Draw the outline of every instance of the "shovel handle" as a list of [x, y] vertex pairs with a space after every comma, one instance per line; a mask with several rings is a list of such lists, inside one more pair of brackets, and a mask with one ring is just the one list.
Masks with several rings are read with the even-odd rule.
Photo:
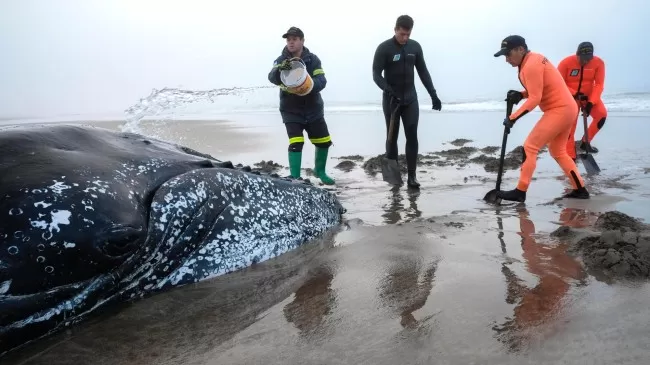
[[[499, 167], [496, 184], [496, 190], [499, 191], [500, 189], [502, 178], [504, 164], [505, 156], [505, 152], [507, 144], [507, 138], [510, 131], [509, 127], [504, 125], [504, 130], [500, 156]], [[506, 99], [506, 118], [512, 114], [513, 107], [514, 105], [512, 101]]]
[[590, 146], [590, 144], [588, 136], [588, 123], [587, 118], [588, 118], [584, 108], [581, 108], [582, 110], [583, 125], [584, 131], [584, 137], [583, 135], [585, 145], [586, 147], [586, 154], [589, 154]]
[[[397, 103], [391, 113], [390, 121], [389, 125], [389, 129], [387, 137], [387, 141], [389, 144], [392, 140], [394, 135], [395, 123], [396, 116], [399, 109], [400, 105], [401, 104]], [[392, 95], [389, 100], [389, 105], [391, 105], [396, 98], [395, 99]]]

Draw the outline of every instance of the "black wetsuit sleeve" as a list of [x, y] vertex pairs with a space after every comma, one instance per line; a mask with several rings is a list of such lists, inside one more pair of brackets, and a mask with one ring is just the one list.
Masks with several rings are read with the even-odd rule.
[[389, 89], [386, 81], [384, 77], [382, 77], [382, 71], [384, 71], [386, 66], [385, 48], [382, 42], [377, 48], [375, 52], [373, 61], [372, 68], [373, 79], [375, 83], [381, 90], [386, 91]]
[[432, 82], [432, 79], [428, 70], [424, 57], [422, 48], [419, 44], [416, 56], [416, 61], [415, 66], [418, 73], [420, 79], [422, 83], [431, 97], [436, 96], [436, 91]]
[[268, 81], [272, 83], [279, 86], [282, 84], [280, 77], [280, 71], [278, 67], [279, 63], [282, 61], [283, 57], [281, 56], [275, 60], [272, 68], [268, 75]]

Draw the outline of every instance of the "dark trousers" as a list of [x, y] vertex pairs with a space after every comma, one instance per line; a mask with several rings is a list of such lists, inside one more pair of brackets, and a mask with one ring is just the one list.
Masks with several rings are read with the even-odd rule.
[[382, 105], [386, 123], [386, 132], [388, 136], [390, 124], [391, 116], [397, 106], [399, 108], [395, 116], [393, 136], [391, 140], [386, 142], [386, 157], [390, 159], [396, 159], [398, 155], [398, 147], [397, 143], [399, 132], [400, 118], [404, 127], [404, 132], [406, 140], [405, 153], [408, 171], [413, 172], [416, 170], [418, 149], [419, 148], [417, 132], [419, 119], [419, 103], [417, 99], [407, 105], [400, 105], [394, 100], [390, 101], [390, 96], [385, 95], [382, 101]]
[[329, 133], [327, 125], [323, 117], [315, 121], [306, 123], [290, 122], [285, 123], [287, 133], [289, 140], [289, 151], [294, 152], [300, 152], [302, 151], [305, 139], [302, 131], [306, 131], [309, 139], [316, 147], [325, 148], [329, 148], [332, 144], [331, 137]]

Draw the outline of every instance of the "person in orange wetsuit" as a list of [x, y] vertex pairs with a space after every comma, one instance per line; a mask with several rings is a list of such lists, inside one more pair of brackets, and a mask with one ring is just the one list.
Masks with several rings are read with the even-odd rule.
[[535, 169], [538, 152], [546, 144], [551, 155], [555, 159], [569, 179], [573, 190], [562, 197], [567, 198], [589, 199], [589, 195], [575, 162], [567, 153], [566, 144], [570, 131], [575, 125], [575, 119], [578, 112], [578, 107], [559, 72], [544, 55], [529, 50], [524, 38], [518, 35], [512, 35], [507, 37], [502, 41], [500, 50], [493, 57], [505, 56], [506, 62], [514, 67], [518, 67], [518, 77], [525, 90], [521, 91], [511, 90], [507, 92], [507, 99], [517, 105], [521, 100], [526, 99], [522, 106], [504, 119], [504, 125], [508, 128], [512, 128], [518, 119], [529, 113], [538, 105], [543, 114], [531, 131], [524, 142], [524, 155], [517, 187], [509, 191], [499, 191], [496, 196], [504, 200], [524, 202], [526, 198], [526, 194]]
[[[592, 120], [587, 131], [587, 136], [589, 143], [604, 125], [607, 117], [607, 110], [601, 98], [604, 89], [605, 71], [605, 65], [603, 60], [599, 57], [594, 55], [594, 48], [591, 42], [583, 42], [579, 44], [575, 55], [568, 56], [559, 62], [558, 69], [566, 84], [573, 95], [576, 101], [584, 111], [587, 116], [591, 116]], [[575, 141], [574, 137], [576, 128], [579, 123], [575, 123], [572, 129], [567, 142], [567, 151], [574, 160], [576, 159]], [[583, 135], [579, 148], [584, 151], [588, 149]], [[590, 145], [589, 153], [597, 153], [598, 149]]]

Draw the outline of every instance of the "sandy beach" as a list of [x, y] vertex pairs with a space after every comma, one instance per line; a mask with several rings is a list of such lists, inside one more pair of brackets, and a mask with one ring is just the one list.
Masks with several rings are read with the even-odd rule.
[[[603, 172], [597, 176], [587, 176], [583, 165], [578, 166], [593, 197], [587, 201], [556, 200], [570, 185], [548, 152], [541, 153], [525, 205], [489, 206], [481, 198], [495, 186], [495, 164], [501, 140], [503, 112], [421, 113], [419, 131], [420, 162], [418, 173], [421, 190], [389, 188], [371, 160], [383, 152], [384, 123], [380, 112], [343, 112], [326, 115], [333, 141], [327, 170], [337, 183], [332, 187], [347, 210], [344, 226], [318, 241], [245, 270], [167, 292], [111, 311], [79, 326], [7, 356], [3, 364], [468, 364], [612, 364], [642, 364], [650, 362], [648, 318], [650, 287], [640, 271], [635, 281], [612, 273], [596, 274], [578, 252], [578, 235], [613, 235], [602, 213], [615, 210], [639, 219], [639, 225], [629, 228], [638, 243], [647, 231], [641, 224], [650, 222], [650, 156], [644, 148], [650, 116], [642, 113], [611, 113], [604, 130], [593, 141], [600, 151], [595, 157]], [[208, 120], [140, 122], [138, 132], [179, 143], [221, 159], [286, 176], [287, 138], [278, 114], [242, 114]], [[503, 189], [513, 188], [519, 175], [517, 151], [538, 116], [536, 112], [520, 121], [510, 134], [507, 150], [512, 161], [504, 176]], [[306, 143], [303, 176], [318, 184], [309, 173], [313, 165], [313, 145]], [[118, 130], [122, 120], [83, 123]], [[399, 137], [400, 154], [404, 151], [404, 136]]]

